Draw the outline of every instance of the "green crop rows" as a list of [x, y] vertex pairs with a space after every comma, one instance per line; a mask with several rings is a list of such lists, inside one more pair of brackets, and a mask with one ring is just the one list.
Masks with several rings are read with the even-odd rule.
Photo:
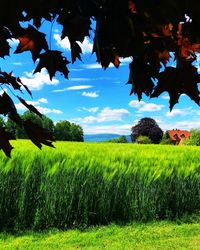
[[187, 214], [198, 213], [200, 209], [200, 148], [196, 147], [122, 144], [92, 143], [55, 143], [56, 149], [46, 148], [40, 151], [27, 141], [12, 142], [16, 148], [13, 152], [11, 160], [0, 153], [0, 230], [11, 229], [48, 229], [54, 227], [63, 229], [67, 228], [100, 224], [106, 224], [110, 222], [126, 222], [134, 220], [175, 219]]

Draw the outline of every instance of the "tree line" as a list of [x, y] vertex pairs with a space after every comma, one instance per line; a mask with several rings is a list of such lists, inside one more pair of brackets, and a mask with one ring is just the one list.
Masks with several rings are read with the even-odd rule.
[[[52, 134], [54, 139], [56, 140], [65, 141], [77, 141], [81, 142], [84, 141], [84, 136], [82, 127], [79, 125], [74, 123], [70, 123], [70, 122], [66, 120], [60, 121], [55, 124], [54, 123], [51, 119], [46, 116], [42, 115], [44, 116], [42, 118], [35, 114], [29, 111], [25, 111], [23, 115], [21, 115], [21, 119], [25, 121], [30, 120], [39, 126], [46, 130]], [[28, 135], [27, 134], [23, 128], [16, 125], [12, 120], [8, 118], [5, 122], [1, 116], [0, 118], [0, 127], [5, 127], [6, 131], [13, 135], [13, 138], [22, 139], [29, 139]]]

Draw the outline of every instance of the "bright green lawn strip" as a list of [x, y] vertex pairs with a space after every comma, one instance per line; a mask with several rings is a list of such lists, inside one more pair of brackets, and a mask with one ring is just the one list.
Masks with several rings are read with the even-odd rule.
[[93, 250], [98, 249], [120, 250], [133, 249], [149, 249], [147, 250], [156, 249], [200, 249], [200, 223], [184, 224], [179, 225], [171, 222], [154, 222], [156, 223], [140, 224], [135, 223], [128, 226], [122, 226], [113, 225], [102, 227], [91, 228], [86, 231], [82, 232], [78, 230], [70, 230], [65, 232], [57, 231], [53, 231], [45, 233], [38, 233], [28, 232], [19, 236], [15, 236], [7, 234], [0, 234], [0, 249], [10, 250], [35, 249], [43, 250], [58, 249], [66, 250], [85, 249], [89, 249]]

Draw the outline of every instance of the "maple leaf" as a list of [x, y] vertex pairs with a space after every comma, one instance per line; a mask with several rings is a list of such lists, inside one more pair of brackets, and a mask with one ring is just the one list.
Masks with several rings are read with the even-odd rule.
[[18, 77], [16, 77], [12, 76], [12, 72], [8, 73], [4, 72], [0, 72], [0, 83], [4, 84], [8, 84], [12, 86], [13, 88], [21, 91], [21, 86], [23, 86], [28, 93], [32, 98], [32, 94], [28, 87], [22, 83], [21, 79]]
[[141, 100], [142, 98], [142, 93], [144, 93], [148, 96], [151, 94], [154, 86], [153, 79], [152, 81], [153, 74], [151, 66], [145, 63], [141, 60], [139, 59], [135, 59], [130, 65], [130, 72], [129, 77], [128, 84], [132, 84], [132, 88], [130, 94], [130, 95], [134, 93], [137, 94], [138, 98], [138, 100]]
[[98, 46], [98, 42], [96, 37], [95, 40], [95, 44], [93, 48], [93, 53], [95, 52], [97, 56], [97, 60], [100, 64], [101, 63], [102, 68], [106, 69], [107, 68], [109, 67], [110, 63], [114, 63], [112, 64], [117, 68], [119, 67], [120, 63], [119, 59], [119, 55], [112, 49], [114, 48], [105, 47], [107, 48], [101, 48]]
[[55, 75], [56, 71], [62, 72], [66, 79], [68, 79], [68, 75], [69, 71], [67, 67], [65, 66], [70, 62], [65, 58], [67, 57], [61, 56], [62, 52], [55, 50], [48, 50], [48, 51], [40, 55], [40, 60], [34, 72], [34, 73], [39, 72], [40, 72], [42, 68], [46, 68], [49, 74], [51, 80]]
[[77, 15], [73, 16], [70, 14], [66, 14], [66, 13], [62, 15], [61, 14], [57, 21], [62, 25], [63, 25], [62, 35], [61, 38], [63, 39], [67, 36], [69, 39], [70, 43], [77, 41], [83, 42], [85, 37], [85, 36], [89, 36], [89, 32], [91, 23], [90, 18], [86, 16]]
[[46, 35], [45, 34], [40, 32], [32, 26], [30, 24], [27, 28], [22, 31], [24, 31], [22, 36], [18, 37], [19, 41], [19, 44], [15, 52], [13, 53], [21, 53], [25, 51], [31, 51], [34, 63], [39, 56], [40, 52], [44, 49], [44, 50], [48, 50], [48, 45], [45, 38]]
[[11, 140], [15, 139], [12, 134], [6, 131], [5, 128], [1, 127], [0, 128], [0, 139], [1, 137], [0, 144], [0, 149], [2, 149], [8, 158], [9, 156], [10, 158], [11, 151], [13, 148], [9, 141], [10, 140]]
[[32, 122], [30, 119], [27, 120], [23, 122], [24, 129], [30, 139], [37, 147], [41, 149], [42, 148], [42, 144], [52, 147], [54, 147], [52, 143], [54, 141], [55, 141], [50, 133], [45, 129]]
[[42, 118], [43, 115], [32, 105], [27, 103], [24, 99], [18, 96], [17, 97], [22, 104], [32, 112], [36, 114], [40, 117]]
[[21, 86], [21, 81], [20, 83], [19, 78], [17, 78], [13, 76], [12, 77], [12, 72], [8, 73], [4, 72], [0, 72], [0, 75], [4, 76], [0, 79], [0, 81], [3, 83], [11, 85], [14, 89], [19, 90], [20, 90]]
[[198, 89], [198, 84], [200, 81], [200, 76], [197, 71], [197, 69], [193, 66], [190, 66], [181, 68], [166, 67], [164, 71], [160, 73], [158, 79], [158, 83], [154, 90], [155, 91], [151, 94], [151, 98], [156, 97], [157, 97], [165, 91], [169, 93], [170, 99], [170, 111], [171, 111], [175, 104], [178, 103], [179, 98], [181, 94], [185, 94], [187, 95], [194, 101], [199, 105], [200, 105], [200, 93]]

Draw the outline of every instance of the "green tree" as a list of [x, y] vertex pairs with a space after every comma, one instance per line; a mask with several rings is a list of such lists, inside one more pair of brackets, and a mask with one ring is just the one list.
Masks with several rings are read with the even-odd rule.
[[[53, 121], [49, 118], [44, 115], [43, 114], [42, 118], [32, 112], [28, 111], [25, 111], [23, 115], [21, 115], [21, 118], [23, 121], [30, 120], [34, 123], [47, 130], [51, 133], [54, 134], [55, 127]], [[23, 128], [20, 127], [14, 122], [10, 119], [8, 118], [6, 125], [6, 129], [17, 138], [20, 139], [28, 139], [28, 137]]]
[[55, 126], [52, 120], [46, 116], [44, 115], [43, 114], [42, 118], [32, 112], [28, 111], [27, 111], [22, 115], [22, 119], [24, 120], [28, 120], [29, 119], [34, 123], [47, 130], [51, 133], [54, 134], [55, 130]]
[[131, 128], [132, 134], [131, 132], [131, 137], [133, 142], [136, 141], [139, 136], [147, 136], [149, 139], [150, 137], [151, 142], [156, 144], [160, 142], [162, 138], [163, 134], [163, 132], [154, 119], [150, 118], [142, 118], [136, 125]]
[[192, 129], [191, 131], [191, 135], [189, 139], [184, 140], [184, 145], [189, 145], [200, 146], [200, 130], [198, 129]]
[[61, 121], [56, 123], [55, 128], [55, 138], [56, 140], [65, 141], [70, 141], [72, 140], [71, 133], [70, 128], [71, 130], [71, 125], [69, 121], [65, 120], [66, 121]]
[[65, 141], [77, 141], [81, 142], [84, 141], [83, 130], [81, 126], [74, 123], [70, 123], [69, 121], [65, 120], [63, 121], [57, 122], [55, 126], [55, 138], [56, 140]]
[[70, 129], [71, 137], [71, 141], [75, 141], [82, 142], [84, 141], [84, 135], [83, 130], [81, 126], [73, 123], [71, 123]]
[[167, 131], [163, 134], [162, 141], [161, 139], [160, 144], [165, 145], [173, 145], [172, 141], [170, 139], [168, 131]]
[[6, 123], [6, 130], [9, 132], [18, 139], [26, 139], [28, 138], [26, 134], [23, 129], [19, 127], [16, 123], [9, 118], [8, 119]]

